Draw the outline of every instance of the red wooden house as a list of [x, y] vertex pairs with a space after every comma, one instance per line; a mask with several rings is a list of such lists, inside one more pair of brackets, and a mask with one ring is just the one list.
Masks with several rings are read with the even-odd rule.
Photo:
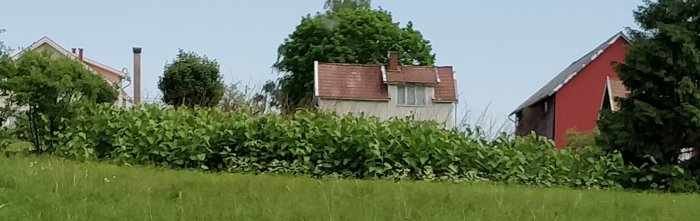
[[533, 131], [540, 135], [545, 136], [555, 141], [557, 148], [563, 148], [568, 142], [565, 136], [568, 131], [574, 129], [580, 132], [587, 132], [595, 129], [601, 108], [609, 108], [617, 111], [617, 105], [614, 101], [613, 97], [626, 95], [626, 90], [619, 80], [614, 69], [614, 62], [623, 62], [629, 40], [621, 31], [570, 65], [513, 111], [510, 115], [515, 115], [517, 120], [516, 135], [525, 135]]

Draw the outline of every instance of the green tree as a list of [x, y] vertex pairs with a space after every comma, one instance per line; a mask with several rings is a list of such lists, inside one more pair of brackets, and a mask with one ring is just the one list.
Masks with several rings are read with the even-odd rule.
[[84, 105], [98, 103], [113, 103], [117, 98], [117, 91], [115, 86], [110, 85], [99, 76], [90, 71], [77, 61], [66, 57], [54, 57], [50, 54], [31, 51], [27, 51], [18, 60], [4, 59], [0, 60], [0, 78], [6, 79], [0, 82], [0, 94], [5, 100], [5, 110], [13, 112], [20, 120], [21, 129], [39, 151], [45, 150], [54, 146], [54, 140], [53, 135], [58, 131], [65, 128], [67, 121], [73, 118]]
[[655, 2], [647, 1], [634, 12], [635, 19], [642, 30], [629, 30], [632, 41], [624, 61], [616, 67], [619, 77], [630, 91], [627, 99], [620, 99], [620, 110], [616, 112], [604, 111], [599, 122], [600, 135], [598, 141], [609, 150], [619, 150], [626, 161], [638, 166], [646, 163], [666, 165], [677, 165], [681, 148], [700, 147], [700, 39], [698, 35], [700, 30], [700, 4], [696, 1], [673, 0], [660, 0]]
[[219, 72], [219, 65], [217, 61], [208, 59], [207, 57], [198, 55], [193, 52], [187, 52], [180, 50], [177, 56], [172, 63], [166, 64], [164, 74], [158, 82], [158, 86], [164, 96], [162, 98], [164, 102], [171, 105], [192, 107], [197, 106], [214, 106], [218, 104], [225, 90], [222, 78]]
[[280, 93], [277, 98], [277, 102], [286, 103], [283, 112], [287, 112], [294, 108], [301, 107], [310, 107], [313, 96], [313, 61], [348, 63], [373, 64], [388, 63], [387, 55], [389, 51], [399, 51], [400, 63], [406, 65], [432, 65], [434, 61], [434, 55], [429, 41], [424, 39], [421, 33], [414, 29], [411, 21], [404, 27], [400, 27], [398, 23], [394, 23], [389, 12], [381, 10], [373, 10], [366, 8], [360, 8], [353, 10], [345, 10], [331, 11], [313, 16], [306, 15], [296, 29], [280, 46], [278, 50], [278, 59], [273, 68], [284, 73], [279, 81]]

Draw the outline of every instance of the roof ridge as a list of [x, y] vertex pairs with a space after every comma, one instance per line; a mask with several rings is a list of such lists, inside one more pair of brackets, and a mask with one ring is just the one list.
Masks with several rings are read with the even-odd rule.
[[[75, 59], [79, 56], [69, 51], [52, 39], [47, 36], [42, 36], [39, 40], [35, 41], [26, 48], [17, 53], [13, 57], [13, 59], [17, 59], [24, 53], [28, 51], [34, 50], [40, 46], [46, 44], [58, 51], [61, 54], [70, 58]], [[116, 69], [109, 66], [88, 58], [84, 56], [81, 63], [92, 63], [97, 66], [101, 67], [122, 77], [126, 77], [126, 73], [124, 73]], [[93, 71], [91, 67], [86, 67]]]
[[317, 62], [320, 64], [338, 65], [341, 66], [364, 66], [375, 67], [384, 66], [384, 64], [369, 64], [351, 63], [342, 63], [324, 62]]
[[114, 68], [99, 62], [88, 58], [84, 56], [83, 61], [84, 62], [88, 63], [92, 63], [95, 65], [105, 69], [118, 75], [122, 77], [126, 77], [126, 73], [125, 73]]
[[[345, 66], [367, 66], [371, 67], [386, 66], [386, 64], [371, 64], [351, 63], [344, 63], [324, 62], [320, 62], [320, 61], [317, 63], [322, 64], [336, 65]], [[441, 66], [435, 65], [431, 66], [423, 65], [400, 65], [400, 67], [412, 67], [431, 68], [453, 68], [453, 66], [451, 65], [445, 65]]]

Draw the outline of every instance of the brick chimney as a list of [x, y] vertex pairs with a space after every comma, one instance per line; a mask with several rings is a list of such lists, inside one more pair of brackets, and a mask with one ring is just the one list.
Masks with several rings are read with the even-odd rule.
[[396, 51], [390, 51], [389, 54], [389, 66], [388, 70], [391, 71], [397, 71], [399, 70], [398, 59], [398, 52]]
[[71, 50], [72, 54], [76, 54], [76, 48], [72, 48]]
[[83, 61], [84, 54], [84, 50], [83, 48], [79, 48], [78, 51], [78, 57], [79, 61]]
[[143, 50], [139, 47], [133, 47], [133, 54], [134, 76], [134, 91], [133, 96], [134, 94], [134, 105], [140, 105], [141, 103], [141, 50]]

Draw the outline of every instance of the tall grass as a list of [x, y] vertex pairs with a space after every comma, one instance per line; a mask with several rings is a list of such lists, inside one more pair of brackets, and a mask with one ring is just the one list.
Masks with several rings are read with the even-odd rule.
[[511, 136], [513, 135], [515, 128], [515, 122], [511, 121], [507, 116], [494, 116], [489, 114], [490, 105], [487, 105], [481, 112], [477, 113], [467, 105], [458, 108], [458, 110], [464, 110], [462, 117], [458, 119], [457, 128], [464, 131], [470, 131], [489, 140], [493, 140], [505, 134]]
[[0, 220], [252, 220], [479, 220], [693, 220], [700, 216], [700, 210], [695, 209], [700, 200], [696, 195], [649, 194], [624, 192], [534, 188], [501, 185], [343, 180], [261, 175], [210, 174], [190, 171], [176, 171], [150, 168], [122, 167], [92, 163], [78, 163], [55, 158], [37, 157], [0, 157]]

